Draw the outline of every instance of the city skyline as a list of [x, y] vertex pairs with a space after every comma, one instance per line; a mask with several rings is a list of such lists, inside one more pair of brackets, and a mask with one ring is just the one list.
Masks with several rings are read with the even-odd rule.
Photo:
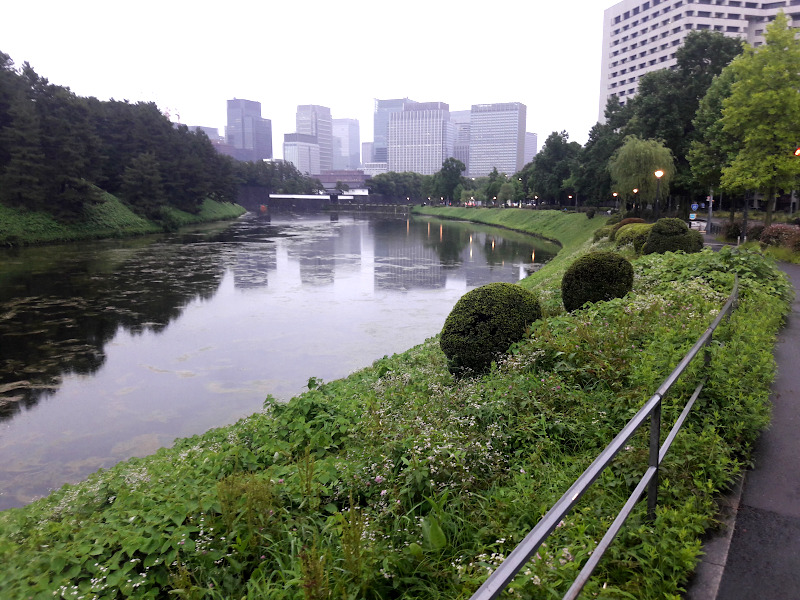
[[568, 130], [571, 139], [584, 144], [596, 118], [604, 8], [614, 3], [595, 0], [567, 0], [557, 5], [546, 2], [532, 6], [504, 0], [492, 5], [493, 27], [487, 30], [485, 11], [408, 0], [401, 10], [356, 0], [336, 5], [316, 0], [299, 5], [255, 4], [235, 1], [221, 5], [200, 5], [179, 0], [167, 4], [143, 0], [134, 7], [90, 0], [67, 4], [50, 0], [37, 3], [10, 2], [0, 23], [0, 51], [9, 55], [17, 67], [28, 61], [38, 75], [81, 96], [156, 103], [161, 110], [186, 125], [216, 128], [224, 136], [227, 99], [243, 98], [262, 103], [262, 116], [272, 122], [274, 156], [281, 158], [283, 134], [296, 132], [295, 115], [298, 104], [329, 106], [333, 118], [359, 120], [361, 141], [372, 141], [375, 98], [410, 98], [448, 103], [453, 111], [468, 110], [472, 104], [520, 102], [528, 106], [528, 130], [543, 140], [553, 131]]

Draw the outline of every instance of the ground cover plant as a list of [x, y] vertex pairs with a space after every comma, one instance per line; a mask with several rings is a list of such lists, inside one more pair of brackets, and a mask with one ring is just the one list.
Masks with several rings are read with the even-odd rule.
[[[585, 598], [675, 598], [697, 560], [702, 532], [714, 524], [715, 497], [747, 462], [751, 446], [768, 419], [768, 388], [774, 373], [772, 345], [790, 296], [785, 278], [759, 252], [724, 249], [718, 253], [648, 255], [636, 261], [633, 291], [623, 298], [593, 304], [571, 314], [552, 310], [482, 378], [453, 379], [435, 337], [401, 355], [386, 357], [344, 379], [326, 383], [311, 378], [308, 392], [283, 405], [268, 400], [262, 413], [96, 474], [77, 486], [68, 486], [27, 507], [0, 512], [0, 596], [4, 598], [436, 598], [468, 598], [647, 398], [716, 315], [731, 290], [734, 271], [741, 277], [741, 305], [717, 335], [707, 389], [663, 465], [657, 519], [649, 524], [639, 507], [585, 589]], [[549, 598], [564, 592], [647, 464], [646, 432], [636, 437], [512, 584], [513, 597]], [[664, 401], [664, 423], [672, 423], [694, 381], [687, 378]]]

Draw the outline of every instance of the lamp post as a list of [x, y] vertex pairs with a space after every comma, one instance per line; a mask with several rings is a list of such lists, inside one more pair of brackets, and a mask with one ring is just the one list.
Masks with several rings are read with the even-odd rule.
[[618, 193], [613, 191], [612, 196], [614, 200], [614, 208], [618, 209], [619, 208]]
[[660, 215], [660, 184], [661, 178], [664, 174], [664, 171], [659, 169], [654, 172], [654, 174], [657, 179], [657, 191], [655, 203], [655, 219], [658, 220]]
[[638, 193], [639, 189], [637, 188], [633, 188], [633, 207], [634, 213], [636, 212], [637, 208], [637, 200], [636, 202], [637, 197], [636, 194]]

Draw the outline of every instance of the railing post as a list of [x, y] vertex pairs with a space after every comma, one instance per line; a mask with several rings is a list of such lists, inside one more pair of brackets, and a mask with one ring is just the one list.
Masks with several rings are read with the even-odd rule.
[[654, 475], [648, 485], [648, 490], [647, 494], [648, 500], [647, 517], [651, 522], [655, 520], [655, 512], [657, 501], [659, 478], [659, 461], [660, 439], [661, 412], [663, 397], [660, 397], [651, 415], [649, 454], [649, 466], [655, 469]]

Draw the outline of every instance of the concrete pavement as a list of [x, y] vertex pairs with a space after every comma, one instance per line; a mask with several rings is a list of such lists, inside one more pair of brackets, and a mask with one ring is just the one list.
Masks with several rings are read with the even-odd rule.
[[[800, 265], [781, 263], [780, 267], [791, 279], [796, 295], [792, 310], [780, 335], [774, 352], [779, 372], [772, 388], [771, 399], [773, 408], [771, 425], [762, 435], [755, 448], [753, 468], [745, 473], [731, 494], [723, 502], [721, 518], [726, 525], [704, 544], [704, 556], [684, 595], [685, 600], [800, 600]], [[718, 243], [709, 236], [705, 236], [709, 245]]]

